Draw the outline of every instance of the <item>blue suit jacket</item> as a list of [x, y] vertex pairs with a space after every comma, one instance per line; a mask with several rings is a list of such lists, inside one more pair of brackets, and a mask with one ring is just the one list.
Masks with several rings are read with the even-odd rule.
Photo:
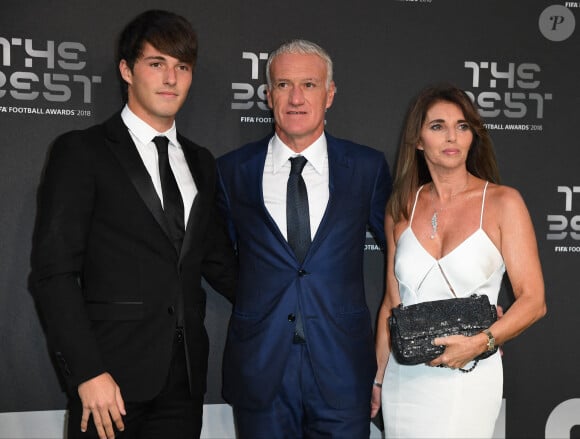
[[370, 314], [365, 300], [363, 270], [363, 255], [367, 226], [379, 242], [384, 245], [384, 211], [391, 188], [390, 174], [383, 154], [376, 150], [327, 135], [329, 170], [329, 201], [323, 218], [303, 264], [299, 264], [293, 252], [264, 205], [262, 183], [265, 160], [270, 137], [246, 145], [218, 159], [220, 184], [218, 205], [223, 211], [239, 255], [240, 273], [239, 284], [224, 354], [224, 398], [232, 404], [248, 408], [262, 408], [271, 402], [281, 381], [293, 339], [294, 324], [288, 320], [300, 304], [309, 353], [322, 394], [331, 406], [340, 408], [369, 403], [376, 362]]

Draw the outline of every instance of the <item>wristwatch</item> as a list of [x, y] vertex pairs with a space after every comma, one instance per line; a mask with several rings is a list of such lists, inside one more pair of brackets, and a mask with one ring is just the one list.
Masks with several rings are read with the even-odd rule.
[[487, 329], [482, 332], [487, 336], [488, 339], [487, 344], [487, 351], [493, 351], [495, 347], [495, 339], [493, 335], [489, 329]]

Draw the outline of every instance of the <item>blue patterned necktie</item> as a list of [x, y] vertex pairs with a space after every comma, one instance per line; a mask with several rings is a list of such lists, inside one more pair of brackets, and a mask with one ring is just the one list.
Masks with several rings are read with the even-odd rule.
[[298, 156], [290, 159], [291, 163], [291, 169], [287, 185], [287, 202], [286, 206], [287, 224], [287, 239], [290, 246], [293, 250], [298, 261], [302, 263], [311, 243], [311, 237], [308, 198], [305, 182], [301, 174], [304, 167], [307, 162], [306, 158], [302, 156]]

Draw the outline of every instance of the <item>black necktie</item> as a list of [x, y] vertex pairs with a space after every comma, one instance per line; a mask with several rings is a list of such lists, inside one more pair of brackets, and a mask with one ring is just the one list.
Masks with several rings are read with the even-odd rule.
[[[307, 161], [305, 157], [301, 156], [290, 158], [291, 164], [291, 169], [287, 185], [287, 204], [286, 208], [287, 222], [287, 237], [289, 245], [293, 250], [298, 261], [302, 263], [311, 243], [308, 197], [305, 183], [301, 174], [304, 167]], [[305, 334], [300, 309], [297, 309], [295, 323], [294, 343], [305, 343]]]
[[304, 156], [298, 156], [290, 159], [291, 163], [291, 169], [287, 185], [287, 204], [286, 208], [287, 222], [287, 237], [289, 245], [293, 250], [299, 262], [302, 263], [311, 243], [308, 197], [305, 183], [301, 174], [304, 167], [307, 161]]
[[166, 218], [167, 218], [172, 239], [178, 252], [180, 251], [185, 231], [184, 222], [184, 210], [183, 201], [173, 173], [169, 164], [168, 151], [168, 144], [169, 140], [164, 136], [158, 136], [153, 139], [158, 151], [158, 157], [160, 177], [163, 197], [163, 206]]

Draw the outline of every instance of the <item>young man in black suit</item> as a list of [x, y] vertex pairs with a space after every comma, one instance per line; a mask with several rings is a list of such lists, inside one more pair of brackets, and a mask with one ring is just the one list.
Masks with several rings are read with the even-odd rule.
[[68, 132], [56, 140], [49, 156], [39, 194], [38, 211], [32, 258], [31, 288], [44, 321], [48, 340], [70, 393], [68, 438], [176, 438], [200, 437], [209, 345], [204, 323], [206, 294], [201, 286], [201, 276], [232, 301], [236, 275], [234, 254], [214, 205], [216, 167], [212, 153], [181, 136], [175, 129], [175, 116], [183, 104], [191, 84], [197, 53], [197, 37], [186, 19], [170, 12], [153, 10], [141, 14], [126, 26], [119, 39], [118, 65], [127, 93], [127, 105], [103, 124], [81, 131]]

